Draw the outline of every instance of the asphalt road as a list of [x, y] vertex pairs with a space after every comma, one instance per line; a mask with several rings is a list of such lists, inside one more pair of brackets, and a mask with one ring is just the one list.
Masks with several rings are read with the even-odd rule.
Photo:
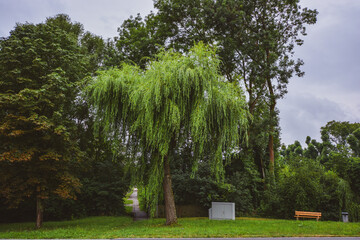
[[238, 240], [240, 239], [245, 240], [339, 240], [343, 239], [348, 240], [359, 240], [360, 238], [360, 237], [284, 237], [282, 238], [115, 238], [118, 239], [125, 239], [123, 240], [137, 239], [142, 240], [140, 239], [159, 240], [169, 240], [184, 239], [188, 240], [192, 239], [199, 240]]
[[349, 240], [360, 240], [360, 237], [285, 237], [281, 238], [118, 238], [118, 240], [122, 239], [127, 240], [133, 239], [136, 240], [148, 239], [155, 240], [169, 240], [184, 239], [188, 240], [192, 239], [199, 240], [237, 240], [241, 239], [246, 240], [344, 240], [342, 239]]
[[[149, 240], [172, 240], [181, 239], [192, 240], [190, 239], [199, 240], [240, 240], [238, 239], [245, 240], [360, 240], [360, 237], [284, 237], [280, 238], [126, 238], [106, 239], [96, 239], [99, 240]], [[74, 240], [91, 240], [89, 239], [71, 239]], [[68, 239], [56, 239], [59, 240], [70, 240]], [[23, 240], [21, 239], [16, 239], [19, 240]]]

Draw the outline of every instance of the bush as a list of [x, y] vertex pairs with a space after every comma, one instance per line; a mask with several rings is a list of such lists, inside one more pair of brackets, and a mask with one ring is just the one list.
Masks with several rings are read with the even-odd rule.
[[360, 204], [354, 203], [352, 203], [349, 207], [349, 211], [348, 209], [349, 215], [349, 221], [354, 222], [360, 222]]
[[[77, 199], [62, 199], [56, 196], [51, 197], [45, 201], [44, 216], [44, 221], [53, 220], [61, 220], [70, 219], [88, 216], [119, 215], [125, 214], [125, 210], [123, 202], [124, 197], [129, 188], [129, 182], [128, 178], [124, 176], [123, 167], [119, 162], [113, 162], [111, 158], [106, 160], [86, 162], [87, 166], [83, 166], [82, 171], [78, 173], [82, 184], [81, 192], [77, 194]], [[35, 220], [36, 214], [36, 204], [34, 200], [30, 198], [15, 209], [7, 209], [6, 205], [0, 200], [0, 222], [10, 222], [31, 221]]]
[[139, 203], [139, 207], [141, 211], [149, 212], [148, 211], [148, 209], [147, 204], [148, 206], [146, 199], [146, 188], [143, 186], [139, 186], [138, 188], [137, 195]]
[[255, 215], [255, 211], [258, 207], [260, 202], [260, 193], [259, 189], [263, 189], [263, 184], [255, 165], [253, 161], [245, 159], [241, 161], [241, 165], [228, 177], [228, 182], [234, 186], [235, 191], [228, 193], [228, 201], [235, 202], [236, 210], [236, 216], [249, 216]]
[[202, 206], [208, 209], [211, 205], [211, 202], [217, 200], [224, 200], [224, 192], [220, 185], [219, 185], [213, 180], [209, 178], [198, 177], [192, 178], [189, 173], [185, 173], [181, 174], [173, 174], [172, 179], [173, 187], [175, 202], [178, 205], [186, 205], [193, 204]]
[[295, 159], [288, 165], [284, 165], [279, 172], [277, 181], [275, 185], [269, 187], [264, 193], [264, 198], [260, 210], [263, 215], [280, 218], [286, 218], [290, 219], [294, 217], [294, 210], [307, 211], [322, 212], [322, 219], [327, 220], [339, 220], [341, 216], [341, 212], [345, 207], [346, 202], [344, 199], [351, 194], [350, 188], [344, 185], [344, 180], [340, 178], [332, 171], [326, 171], [322, 165], [318, 161], [299, 157]]
[[231, 172], [228, 177], [224, 182], [217, 182], [212, 175], [209, 167], [206, 162], [201, 162], [194, 178], [191, 177], [191, 171], [188, 167], [187, 170], [178, 170], [173, 172], [172, 179], [175, 201], [177, 205], [188, 205], [195, 204], [207, 209], [211, 207], [211, 202], [217, 201], [234, 202], [236, 210], [236, 216], [252, 215], [257, 206], [258, 198], [258, 190], [260, 183], [260, 179], [253, 163], [249, 161], [242, 161], [240, 167], [239, 163], [235, 172]]
[[[355, 195], [359, 197], [358, 198], [360, 198], [360, 158], [358, 157], [354, 158], [351, 158], [350, 165], [347, 172], [350, 184], [351, 187]], [[360, 199], [358, 199], [359, 202]]]

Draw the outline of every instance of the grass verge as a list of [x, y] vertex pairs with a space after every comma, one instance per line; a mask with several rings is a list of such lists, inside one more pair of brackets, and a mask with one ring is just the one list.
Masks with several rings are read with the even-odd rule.
[[132, 189], [125, 195], [124, 199], [126, 199], [130, 198], [131, 194], [132, 194], [134, 189]]
[[133, 207], [134, 206], [125, 206], [125, 212], [130, 215], [132, 215]]
[[125, 205], [129, 204], [133, 204], [133, 200], [131, 200], [129, 199], [132, 193], [133, 193], [133, 189], [131, 189], [125, 196], [123, 199]]
[[320, 222], [304, 220], [300, 221], [292, 220], [257, 219], [251, 218], [237, 218], [236, 221], [223, 221], [209, 220], [206, 218], [179, 218], [179, 224], [170, 227], [164, 226], [165, 219], [155, 219], [133, 222], [131, 217], [91, 217], [78, 220], [55, 222], [45, 222], [42, 229], [38, 230], [34, 230], [34, 223], [0, 224], [0, 238], [75, 238], [79, 239], [84, 238], [123, 238], [164, 237], [179, 238], [212, 237], [289, 237], [330, 236], [360, 236], [360, 223], [349, 223], [320, 221]]
[[124, 204], [133, 204], [133, 200], [126, 199], [126, 201], [124, 198]]

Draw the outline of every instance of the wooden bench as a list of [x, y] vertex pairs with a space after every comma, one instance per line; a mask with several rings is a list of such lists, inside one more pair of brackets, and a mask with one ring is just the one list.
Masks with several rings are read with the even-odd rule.
[[316, 218], [318, 222], [318, 220], [321, 218], [321, 212], [311, 212], [299, 211], [295, 211], [295, 216], [297, 220], [301, 217], [304, 218]]

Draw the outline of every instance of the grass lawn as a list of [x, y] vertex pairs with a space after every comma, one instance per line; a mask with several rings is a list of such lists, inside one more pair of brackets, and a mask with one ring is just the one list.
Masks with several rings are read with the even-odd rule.
[[133, 210], [133, 206], [125, 206], [125, 212], [130, 215], [131, 215]]
[[123, 199], [125, 205], [128, 204], [133, 204], [133, 200], [131, 200], [129, 199], [132, 193], [133, 193], [133, 189], [131, 189], [125, 196]]
[[133, 204], [133, 200], [126, 199], [126, 201], [124, 198], [124, 204]]
[[124, 199], [126, 199], [130, 198], [131, 194], [132, 194], [134, 189], [132, 189], [125, 195]]
[[245, 218], [237, 218], [235, 222], [230, 220], [224, 221], [209, 220], [206, 218], [179, 218], [179, 225], [168, 227], [164, 225], [165, 219], [156, 219], [133, 222], [131, 217], [91, 217], [83, 219], [70, 221], [52, 222], [45, 222], [41, 230], [34, 230], [34, 223], [0, 224], [0, 238], [75, 238], [79, 239], [84, 238], [125, 238], [134, 237], [138, 238], [143, 237], [170, 237], [174, 238], [183, 237], [276, 237], [303, 236], [360, 236], [360, 223], [349, 223], [307, 220], [279, 220], [267, 219]]

